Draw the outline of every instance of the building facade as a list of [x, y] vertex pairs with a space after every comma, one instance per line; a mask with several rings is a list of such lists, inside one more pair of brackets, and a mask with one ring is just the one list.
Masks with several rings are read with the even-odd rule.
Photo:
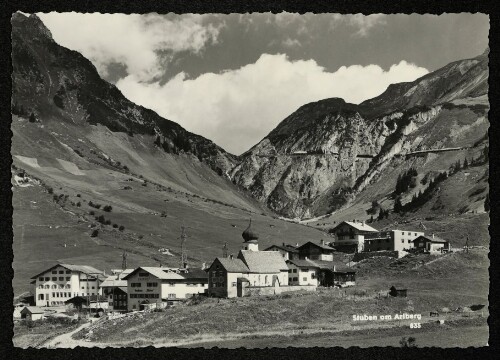
[[335, 249], [339, 251], [352, 252], [359, 252], [363, 251], [365, 238], [365, 235], [379, 232], [378, 230], [368, 225], [364, 222], [348, 221], [343, 221], [338, 225], [329, 231], [329, 232], [333, 234], [335, 238], [334, 245]]
[[444, 240], [432, 234], [431, 236], [425, 236], [423, 235], [418, 237], [413, 241], [414, 245], [415, 251], [420, 252], [434, 254], [439, 254], [445, 252], [450, 251], [450, 245], [449, 241]]
[[127, 282], [127, 291], [128, 293], [127, 306], [128, 311], [165, 307], [169, 305], [174, 305], [177, 301], [189, 298], [196, 294], [200, 294], [204, 293], [208, 287], [208, 279], [206, 271], [195, 269], [183, 269], [156, 267], [139, 267], [124, 277]]
[[355, 285], [355, 271], [341, 264], [335, 264], [330, 261], [312, 260], [307, 259], [303, 260], [290, 260], [286, 262], [289, 268], [289, 281], [290, 285], [301, 285], [299, 286], [311, 285], [327, 287], [335, 286], [340, 287], [347, 287]]
[[108, 276], [101, 285], [103, 295], [107, 298], [108, 304], [108, 310], [113, 311], [124, 312], [128, 310], [128, 287], [127, 280], [123, 279], [126, 275], [131, 273], [134, 269], [127, 269], [123, 270], [114, 270], [114, 275]]
[[333, 254], [336, 250], [322, 240], [320, 243], [315, 243], [310, 241], [297, 248], [299, 255], [299, 259], [305, 259], [325, 261], [333, 261]]
[[32, 277], [35, 281], [35, 306], [57, 306], [64, 305], [65, 301], [76, 296], [84, 296], [101, 294], [100, 284], [104, 281], [104, 272], [93, 267], [84, 265], [58, 264]]
[[390, 231], [385, 231], [374, 233], [364, 235], [364, 246], [362, 250], [367, 252], [388, 250], [389, 251], [408, 251], [415, 247], [413, 242], [417, 237], [425, 235], [421, 232], [402, 230], [392, 230]]

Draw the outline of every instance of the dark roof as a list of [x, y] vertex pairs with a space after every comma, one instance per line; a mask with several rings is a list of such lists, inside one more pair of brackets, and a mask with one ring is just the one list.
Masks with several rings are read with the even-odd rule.
[[242, 236], [245, 242], [248, 242], [254, 240], [258, 240], [259, 237], [257, 233], [255, 233], [251, 227], [251, 218], [248, 227], [243, 231]]
[[307, 242], [299, 247], [298, 248], [299, 252], [300, 250], [300, 249], [304, 248], [309, 244], [311, 244], [324, 250], [336, 251], [335, 250], [334, 248], [330, 246], [325, 243], [326, 244], [317, 243], [310, 241]]
[[414, 242], [418, 239], [422, 238], [431, 242], [438, 243], [446, 243], [449, 241], [440, 238], [436, 236], [432, 237], [432, 236], [421, 235], [412, 241], [414, 241]]
[[32, 277], [31, 278], [31, 279], [35, 279], [40, 275], [52, 270], [54, 268], [60, 266], [72, 271], [85, 273], [85, 274], [97, 277], [101, 280], [105, 280], [104, 272], [95, 268], [91, 266], [85, 265], [81, 265], [65, 264], [59, 263], [43, 271]]
[[289, 252], [294, 253], [298, 253], [298, 251], [296, 247], [292, 245], [288, 244], [278, 245], [274, 244], [276, 245], [272, 245], [265, 249], [264, 251], [271, 251], [272, 248], [276, 248]]
[[185, 272], [182, 272], [180, 275], [187, 279], [208, 279], [208, 275], [206, 271], [199, 269], [189, 269]]
[[283, 270], [288, 270], [286, 263], [282, 256], [278, 252], [274, 251], [260, 251], [240, 250], [238, 257], [240, 259], [245, 263], [251, 273], [279, 273]]
[[[87, 302], [87, 296], [75, 296], [65, 301], [66, 305], [67, 304], [73, 303], [72, 304], [78, 303], [82, 304]], [[88, 296], [88, 301], [91, 302], [97, 301], [102, 302], [106, 302], [108, 301], [107, 297], [100, 295], [92, 295]]]
[[220, 263], [225, 269], [228, 272], [246, 273], [250, 271], [249, 270], [248, 268], [242, 260], [238, 258], [216, 258], [214, 262], [219, 261]]

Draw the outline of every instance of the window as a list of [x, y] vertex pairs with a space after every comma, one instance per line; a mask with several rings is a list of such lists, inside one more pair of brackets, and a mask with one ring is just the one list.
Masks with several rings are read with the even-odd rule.
[[171, 299], [175, 299], [176, 298], [176, 294], [168, 294], [168, 298]]
[[175, 283], [169, 283], [169, 286], [175, 286]]
[[50, 279], [50, 277], [45, 277], [45, 281], [49, 281]]
[[289, 282], [292, 282], [293, 280], [294, 279], [290, 277], [289, 280]]
[[298, 277], [294, 277], [293, 280], [294, 281], [298, 281]]
[[39, 289], [43, 289], [45, 287], [43, 285], [39, 285], [38, 287]]
[[110, 294], [109, 297], [111, 299], [113, 299], [113, 294]]
[[[158, 283], [157, 282], [153, 282], [151, 283], [147, 283], [147, 287], [157, 287], [158, 285]], [[189, 284], [188, 285], [189, 287]]]
[[307, 277], [303, 277], [303, 281], [307, 281]]
[[132, 305], [132, 309], [136, 309], [136, 305], [134, 305], [136, 304]]
[[44, 278], [43, 277], [39, 277], [39, 281], [44, 281]]
[[293, 273], [297, 273], [297, 269], [293, 269], [292, 273], [293, 271]]
[[85, 289], [84, 285], [83, 287], [82, 285], [82, 290]]
[[95, 289], [94, 285], [93, 287], [92, 285], [91, 289]]
[[52, 273], [53, 274], [57, 274], [57, 271], [53, 270]]
[[66, 274], [71, 274], [71, 272], [72, 271], [68, 270], [67, 269]]
[[288, 273], [292, 273], [292, 270], [290, 269], [289, 268]]
[[131, 287], [141, 287], [141, 283], [131, 283]]
[[149, 275], [149, 273], [147, 272], [139, 272], [138, 275], [140, 277], [148, 277]]
[[404, 232], [402, 232], [402, 235], [404, 235]]
[[70, 281], [70, 277], [66, 277], [66, 281]]
[[49, 289], [50, 287], [50, 285], [45, 285], [44, 287], [45, 289]]
[[57, 281], [57, 277], [52, 277], [52, 281]]
[[401, 243], [404, 243], [404, 239], [401, 239]]
[[57, 285], [53, 284], [55, 285], [52, 285], [52, 289], [57, 289]]
[[64, 277], [59, 277], [59, 281], [64, 281]]
[[44, 294], [39, 294], [38, 296], [38, 300], [44, 300]]
[[417, 233], [414, 233], [415, 236], [417, 236]]
[[232, 287], [236, 287], [237, 285], [237, 283], [236, 282], [232, 282]]

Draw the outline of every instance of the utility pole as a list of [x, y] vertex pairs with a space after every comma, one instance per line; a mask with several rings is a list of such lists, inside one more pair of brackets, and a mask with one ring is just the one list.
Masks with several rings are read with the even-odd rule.
[[126, 270], [127, 266], [127, 253], [124, 251], [122, 255], [122, 270]]
[[470, 252], [469, 251], [469, 236], [467, 233], [466, 242], [466, 253]]
[[228, 249], [227, 242], [225, 242], [223, 246], [223, 258], [227, 258], [228, 256]]
[[181, 237], [180, 235], [181, 243], [181, 260], [180, 258], [181, 264], [180, 268], [184, 268], [187, 263], [187, 255], [185, 251], [185, 241], [187, 237], [186, 233], [185, 232], [185, 227], [183, 224], [181, 227]]

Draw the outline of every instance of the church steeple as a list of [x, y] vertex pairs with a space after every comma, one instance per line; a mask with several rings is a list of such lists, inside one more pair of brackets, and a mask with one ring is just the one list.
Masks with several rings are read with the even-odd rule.
[[257, 241], [259, 237], [257, 233], [255, 233], [251, 227], [251, 219], [250, 219], [248, 227], [243, 231], [242, 236], [244, 240], [244, 244], [243, 249], [245, 250], [258, 251], [258, 241]]

